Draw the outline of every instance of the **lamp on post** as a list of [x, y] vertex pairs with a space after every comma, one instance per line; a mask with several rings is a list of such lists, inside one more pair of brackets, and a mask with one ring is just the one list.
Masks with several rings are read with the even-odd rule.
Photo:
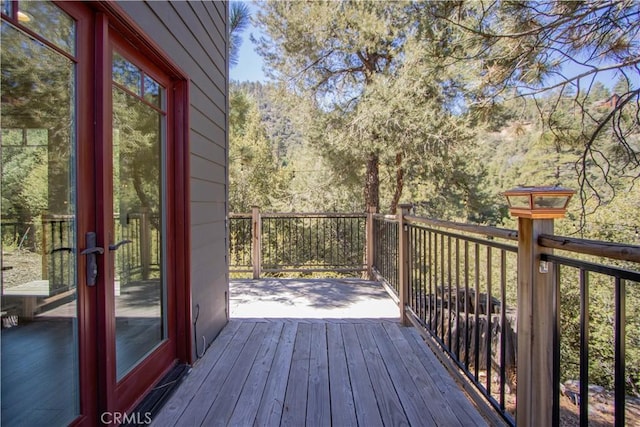
[[520, 186], [507, 191], [503, 193], [507, 199], [509, 206], [509, 211], [512, 216], [534, 219], [546, 219], [561, 218], [565, 215], [567, 206], [575, 191], [561, 187], [555, 186]]
[[558, 344], [556, 309], [559, 290], [553, 265], [548, 265], [541, 260], [542, 254], [552, 254], [552, 249], [543, 247], [538, 244], [539, 235], [552, 235], [554, 231], [554, 219], [564, 217], [568, 203], [575, 191], [557, 186], [542, 186], [538, 187], [522, 186], [503, 192], [508, 202], [510, 214], [518, 219], [518, 259], [517, 310], [518, 314], [517, 329], [517, 352], [518, 368], [516, 425], [523, 427], [545, 425], [552, 425], [554, 419], [559, 416], [558, 395], [558, 381], [553, 366]]

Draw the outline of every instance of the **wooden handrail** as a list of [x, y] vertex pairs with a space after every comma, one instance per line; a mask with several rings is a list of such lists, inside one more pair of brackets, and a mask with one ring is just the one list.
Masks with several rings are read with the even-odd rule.
[[384, 214], [376, 213], [375, 215], [374, 213], [374, 218], [377, 219], [385, 220], [389, 221], [393, 221], [393, 222], [397, 221], [397, 217], [396, 215]]
[[436, 227], [453, 229], [492, 237], [515, 241], [518, 241], [518, 232], [515, 230], [504, 229], [495, 227], [470, 224], [459, 223], [448, 221], [411, 216], [407, 216], [405, 219], [407, 224], [423, 224]]
[[568, 251], [575, 253], [598, 256], [619, 260], [635, 262], [640, 263], [640, 246], [598, 241], [583, 239], [549, 235], [543, 234], [538, 238], [538, 244], [543, 247]]
[[[302, 213], [294, 212], [290, 213], [278, 212], [261, 212], [261, 218], [306, 218], [310, 217], [315, 218], [366, 218], [367, 214], [365, 213], [329, 213], [325, 212], [313, 213]], [[253, 214], [249, 213], [228, 213], [229, 218], [251, 218]]]
[[330, 213], [326, 212], [312, 213], [277, 213], [261, 212], [261, 216], [264, 218], [302, 218], [306, 217], [321, 218], [366, 218], [366, 213]]

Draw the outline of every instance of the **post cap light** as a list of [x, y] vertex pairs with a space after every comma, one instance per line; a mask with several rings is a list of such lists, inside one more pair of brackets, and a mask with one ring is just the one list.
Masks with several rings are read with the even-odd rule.
[[575, 191], [566, 188], [555, 186], [521, 186], [507, 191], [503, 193], [507, 199], [511, 216], [535, 219], [542, 219], [561, 218], [565, 215], [567, 206]]

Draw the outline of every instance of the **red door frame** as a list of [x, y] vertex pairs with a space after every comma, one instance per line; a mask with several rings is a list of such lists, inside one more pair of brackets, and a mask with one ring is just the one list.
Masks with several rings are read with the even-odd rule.
[[[134, 51], [124, 40], [135, 40], [136, 59], [144, 59], [145, 69], [164, 73], [170, 79], [165, 81], [168, 97], [167, 111], [166, 190], [167, 221], [166, 232], [168, 338], [149, 356], [120, 381], [116, 380], [114, 296], [109, 284], [113, 283], [113, 260], [108, 250], [98, 260], [99, 278], [97, 287], [87, 287], [81, 279], [79, 286], [79, 317], [81, 398], [82, 415], [74, 425], [94, 424], [104, 412], [131, 412], [151, 389], [177, 361], [192, 364], [190, 276], [190, 240], [188, 116], [188, 78], [168, 57], [116, 4], [109, 2], [90, 3], [92, 10], [74, 2], [55, 2], [78, 21], [78, 55], [81, 65], [78, 71], [78, 192], [85, 197], [79, 197], [78, 213], [79, 248], [84, 248], [84, 232], [96, 229], [99, 247], [107, 248], [112, 241], [112, 185], [111, 174], [112, 152], [111, 63], [112, 41], [121, 38], [117, 48], [132, 55]], [[85, 271], [82, 256], [77, 267], [79, 272]]]
[[[96, 93], [100, 94], [96, 114], [96, 151], [95, 162], [98, 227], [99, 245], [106, 248], [112, 241], [112, 184], [111, 175], [112, 151], [111, 60], [114, 47], [166, 87], [167, 92], [166, 178], [166, 244], [168, 337], [154, 352], [118, 382], [116, 380], [114, 294], [107, 284], [113, 283], [113, 261], [108, 250], [102, 258], [101, 272], [104, 283], [99, 282], [98, 311], [98, 342], [106, 345], [98, 355], [100, 397], [99, 406], [101, 412], [131, 412], [164, 374], [178, 362], [191, 363], [190, 241], [188, 119], [188, 82], [184, 74], [161, 50], [117, 5], [110, 2], [97, 4], [96, 27]], [[127, 40], [136, 40], [135, 49]]]
[[[167, 285], [166, 301], [167, 319], [167, 338], [143, 361], [137, 365], [120, 381], [116, 383], [115, 371], [111, 372], [115, 367], [111, 360], [106, 360], [110, 372], [106, 389], [114, 391], [115, 402], [115, 411], [125, 412], [133, 402], [137, 402], [143, 393], [157, 381], [158, 371], [163, 373], [172, 367], [177, 359], [175, 305], [175, 281], [173, 271], [167, 265], [165, 281]], [[173, 84], [167, 74], [150, 62], [114, 31], [110, 31], [108, 49], [104, 54], [108, 59], [107, 64], [112, 64], [113, 53], [117, 51], [120, 55], [139, 68], [165, 88], [166, 104], [165, 114], [166, 132], [164, 138], [166, 149], [163, 168], [167, 179], [162, 185], [167, 198], [171, 200], [171, 194], [176, 190], [171, 184], [171, 172], [167, 166], [172, 163], [173, 134], [175, 130], [171, 123], [173, 116]], [[106, 343], [105, 351], [107, 358], [116, 359], [115, 338], [115, 314], [112, 310], [115, 305], [114, 293], [109, 289], [104, 296], [105, 311]], [[112, 185], [113, 160], [111, 148], [113, 147], [112, 132], [108, 132], [109, 136], [102, 152], [104, 159], [96, 172]], [[105, 214], [110, 221], [105, 225], [107, 229], [103, 236], [108, 236], [108, 244], [105, 240], [105, 248], [114, 243], [113, 215], [112, 211], [113, 201], [112, 188], [108, 188], [103, 197]], [[163, 198], [163, 204], [167, 209], [165, 213], [166, 223], [164, 232], [170, 236], [175, 207]], [[105, 110], [105, 118], [109, 117], [108, 123], [112, 123], [113, 111], [110, 84], [108, 96], [103, 97], [109, 100]], [[165, 262], [176, 258], [172, 253], [172, 239], [164, 238], [166, 245]], [[115, 257], [110, 252], [108, 257], [104, 258], [110, 272], [114, 271]], [[112, 83], [111, 65], [102, 69]], [[114, 278], [110, 278], [109, 286], [105, 286], [104, 290], [110, 288]], [[149, 371], [157, 375], [148, 375]]]

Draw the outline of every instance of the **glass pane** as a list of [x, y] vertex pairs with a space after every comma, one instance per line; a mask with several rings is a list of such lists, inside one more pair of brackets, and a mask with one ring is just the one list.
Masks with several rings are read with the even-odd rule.
[[18, 20], [19, 22], [53, 44], [72, 55], [75, 55], [75, 24], [72, 18], [49, 1], [22, 1], [19, 3]]
[[161, 100], [161, 87], [158, 82], [157, 82], [150, 77], [146, 75], [144, 77], [144, 99], [150, 103], [162, 109]]
[[534, 202], [535, 208], [563, 208], [567, 201], [567, 196], [534, 196]]
[[11, 1], [7, 0], [0, 0], [0, 11], [4, 14], [8, 16], [12, 15], [11, 14]]
[[116, 360], [118, 379], [122, 377], [160, 343], [165, 337], [164, 307], [163, 252], [162, 243], [163, 237], [161, 169], [162, 125], [163, 116], [141, 100], [114, 86], [113, 95], [113, 172], [115, 240], [122, 243], [116, 253], [115, 297], [116, 321]]
[[113, 80], [137, 95], [141, 95], [141, 84], [142, 74], [138, 67], [137, 67], [117, 53], [114, 53], [112, 70], [113, 76]]
[[511, 207], [516, 208], [522, 208], [529, 209], [531, 208], [530, 203], [530, 198], [527, 194], [527, 196], [508, 196], [508, 199]]
[[2, 141], [0, 153], [2, 161], [0, 242], [2, 272], [0, 282], [1, 328], [1, 421], [3, 426], [67, 425], [79, 414], [76, 289], [75, 164], [75, 103], [73, 89], [75, 82], [74, 64], [66, 58], [28, 37], [3, 21], [1, 33], [2, 93], [1, 119]]

